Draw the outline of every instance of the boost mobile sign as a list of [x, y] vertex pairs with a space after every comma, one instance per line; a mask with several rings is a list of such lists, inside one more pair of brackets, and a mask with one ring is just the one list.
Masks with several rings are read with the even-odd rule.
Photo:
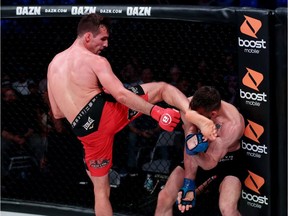
[[[244, 19], [245, 19], [240, 27], [240, 30], [243, 35], [249, 36], [248, 38], [244, 37], [238, 37], [238, 43], [239, 47], [242, 47], [244, 52], [247, 53], [259, 54], [261, 51], [266, 49], [267, 47], [267, 41], [262, 38], [258, 38], [258, 33], [259, 31], [262, 27], [262, 21], [249, 16], [244, 15]], [[261, 36], [260, 32], [259, 35]]]
[[270, 88], [269, 81], [270, 65], [269, 42], [269, 28], [268, 23], [269, 15], [267, 11], [260, 10], [246, 11], [239, 11], [237, 15], [238, 19], [238, 35], [237, 40], [239, 65], [238, 63], [239, 77], [239, 84], [240, 110], [245, 119], [245, 130], [244, 135], [241, 140], [241, 148], [245, 151], [248, 168], [248, 175], [243, 184], [241, 195], [241, 208], [240, 210], [243, 215], [264, 216], [272, 216], [271, 210], [270, 197], [271, 191], [270, 187], [271, 183], [270, 179], [271, 173], [270, 161], [271, 157], [270, 153], [271, 145], [269, 133], [270, 129], [270, 100], [269, 96]]
[[[253, 209], [262, 209], [268, 206], [269, 204], [269, 199], [265, 193], [266, 192], [262, 192], [262, 188], [263, 189], [265, 184], [266, 184], [265, 178], [255, 173], [250, 170], [248, 170], [248, 175], [245, 180], [243, 188], [241, 193], [241, 197], [245, 202], [245, 204]], [[250, 215], [257, 215], [254, 213]]]
[[261, 125], [248, 119], [247, 118], [248, 123], [246, 127], [244, 132], [244, 136], [241, 141], [241, 147], [246, 151], [246, 155], [251, 158], [261, 158], [267, 156], [269, 151], [268, 147], [263, 140], [263, 143], [259, 141], [262, 140], [262, 136], [264, 133], [264, 127]]

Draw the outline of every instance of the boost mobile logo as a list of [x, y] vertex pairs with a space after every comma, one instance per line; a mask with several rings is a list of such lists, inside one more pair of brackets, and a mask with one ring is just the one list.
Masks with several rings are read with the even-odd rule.
[[262, 22], [261, 21], [251, 17], [247, 16], [244, 15], [245, 19], [240, 28], [240, 30], [242, 33], [252, 37], [257, 38], [256, 33], [257, 35], [257, 33], [261, 27], [262, 26]]
[[259, 194], [260, 194], [259, 189], [263, 186], [265, 182], [264, 178], [260, 177], [262, 176], [257, 175], [254, 173], [248, 170], [249, 174], [247, 178], [245, 179], [244, 183], [246, 187], [255, 192]]
[[264, 144], [260, 144], [259, 141], [260, 136], [263, 134], [264, 130], [264, 129], [261, 125], [257, 124], [256, 123], [249, 120], [247, 120], [248, 122], [248, 124], [245, 129], [244, 134], [246, 137], [258, 143], [259, 144], [255, 144], [248, 142], [243, 141], [245, 140], [241, 140], [241, 145], [242, 149], [246, 150], [246, 154], [251, 157], [256, 158], [261, 158], [263, 154], [264, 155], [267, 155], [267, 146]]
[[[248, 170], [248, 176], [245, 180], [244, 183], [246, 187], [260, 195], [259, 189], [263, 186], [265, 182], [264, 178]], [[268, 204], [268, 198], [265, 196], [263, 196], [253, 195], [249, 193], [242, 190], [242, 198], [246, 200], [248, 200], [247, 203], [249, 206], [257, 208], [262, 208], [261, 204], [269, 205]]]
[[259, 140], [260, 136], [263, 134], [264, 130], [264, 128], [260, 125], [254, 122], [247, 119], [248, 123], [248, 124], [245, 129], [244, 134], [246, 137], [258, 143], [260, 143]]
[[[259, 88], [259, 86], [262, 82], [264, 78], [263, 74], [260, 74], [262, 73], [256, 71], [249, 68], [246, 68], [247, 72], [244, 76], [242, 80], [243, 85], [244, 85], [250, 88], [259, 92], [258, 86]], [[245, 99], [246, 99], [246, 104], [249, 105], [255, 106], [259, 106], [262, 104], [259, 102], [267, 102], [267, 95], [265, 92], [261, 93], [249, 92], [248, 90], [247, 92], [241, 89], [240, 90], [240, 98]]]
[[242, 82], [244, 85], [257, 91], [259, 91], [258, 87], [261, 83], [263, 80], [263, 75], [260, 73], [251, 69], [247, 68], [246, 67], [247, 71], [247, 72], [244, 77], [243, 76]]
[[[242, 33], [256, 39], [258, 38], [257, 35], [256, 35], [261, 28], [262, 27], [262, 23], [260, 20], [247, 16], [244, 15], [245, 19], [240, 28], [241, 33]], [[239, 36], [238, 39], [238, 43], [239, 47], [244, 47], [244, 52], [246, 53], [257, 54], [261, 53], [259, 49], [266, 49], [266, 42], [264, 39], [260, 40], [249, 40], [241, 39]]]

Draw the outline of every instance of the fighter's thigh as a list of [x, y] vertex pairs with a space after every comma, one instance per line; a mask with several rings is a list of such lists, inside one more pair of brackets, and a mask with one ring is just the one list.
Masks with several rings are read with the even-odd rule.
[[153, 82], [149, 83], [141, 84], [141, 86], [146, 94], [148, 94], [148, 101], [153, 104], [161, 101], [162, 99], [161, 92], [164, 91], [166, 83], [164, 82]]
[[112, 165], [112, 160], [113, 140], [113, 136], [112, 136], [102, 133], [95, 132], [85, 137], [78, 137], [81, 141], [84, 146], [84, 160], [86, 165], [86, 169], [90, 172], [91, 176], [102, 176], [106, 175], [109, 171]]
[[219, 189], [220, 194], [219, 199], [219, 203], [226, 204], [233, 204], [237, 203], [240, 197], [241, 192], [241, 188], [242, 186], [240, 181], [237, 177], [233, 176], [226, 176], [221, 183]]

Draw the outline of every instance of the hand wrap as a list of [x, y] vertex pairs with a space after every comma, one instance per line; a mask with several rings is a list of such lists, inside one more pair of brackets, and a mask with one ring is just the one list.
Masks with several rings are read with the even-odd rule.
[[[180, 190], [179, 192], [182, 192], [181, 203], [179, 204], [183, 205], [192, 205], [193, 208], [196, 204], [196, 190], [195, 192], [196, 188], [195, 181], [191, 179], [184, 178], [183, 186]], [[195, 197], [191, 200], [183, 200], [186, 196], [188, 192], [193, 192], [194, 196]], [[178, 204], [176, 201], [177, 205], [178, 205]]]
[[208, 141], [203, 141], [203, 137], [202, 133], [197, 133], [195, 134], [190, 134], [186, 136], [185, 141], [185, 145], [186, 153], [189, 155], [195, 155], [199, 153], [200, 152], [205, 152], [207, 150], [208, 146]]

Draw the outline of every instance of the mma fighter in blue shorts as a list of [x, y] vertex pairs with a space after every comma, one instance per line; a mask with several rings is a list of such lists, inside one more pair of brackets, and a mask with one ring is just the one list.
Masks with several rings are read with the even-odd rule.
[[219, 208], [223, 216], [239, 216], [241, 215], [238, 209], [238, 203], [241, 193], [242, 182], [246, 176], [247, 171], [244, 166], [245, 162], [240, 145], [240, 139], [244, 132], [244, 120], [242, 116], [234, 106], [222, 100], [218, 91], [214, 88], [207, 86], [203, 86], [196, 91], [194, 95], [190, 98], [190, 108], [209, 118], [215, 123], [217, 129], [217, 138], [213, 141], [208, 141], [202, 138], [201, 130], [194, 125], [184, 120], [183, 126], [186, 138], [185, 140], [184, 163], [184, 167], [178, 166], [173, 170], [164, 187], [160, 192], [158, 196], [157, 205], [155, 213], [156, 216], [173, 216], [173, 206], [176, 202], [179, 210], [183, 213], [196, 205], [196, 175], [198, 168], [201, 168], [211, 176], [218, 176], [215, 181], [219, 183], [218, 187], [219, 193]]

